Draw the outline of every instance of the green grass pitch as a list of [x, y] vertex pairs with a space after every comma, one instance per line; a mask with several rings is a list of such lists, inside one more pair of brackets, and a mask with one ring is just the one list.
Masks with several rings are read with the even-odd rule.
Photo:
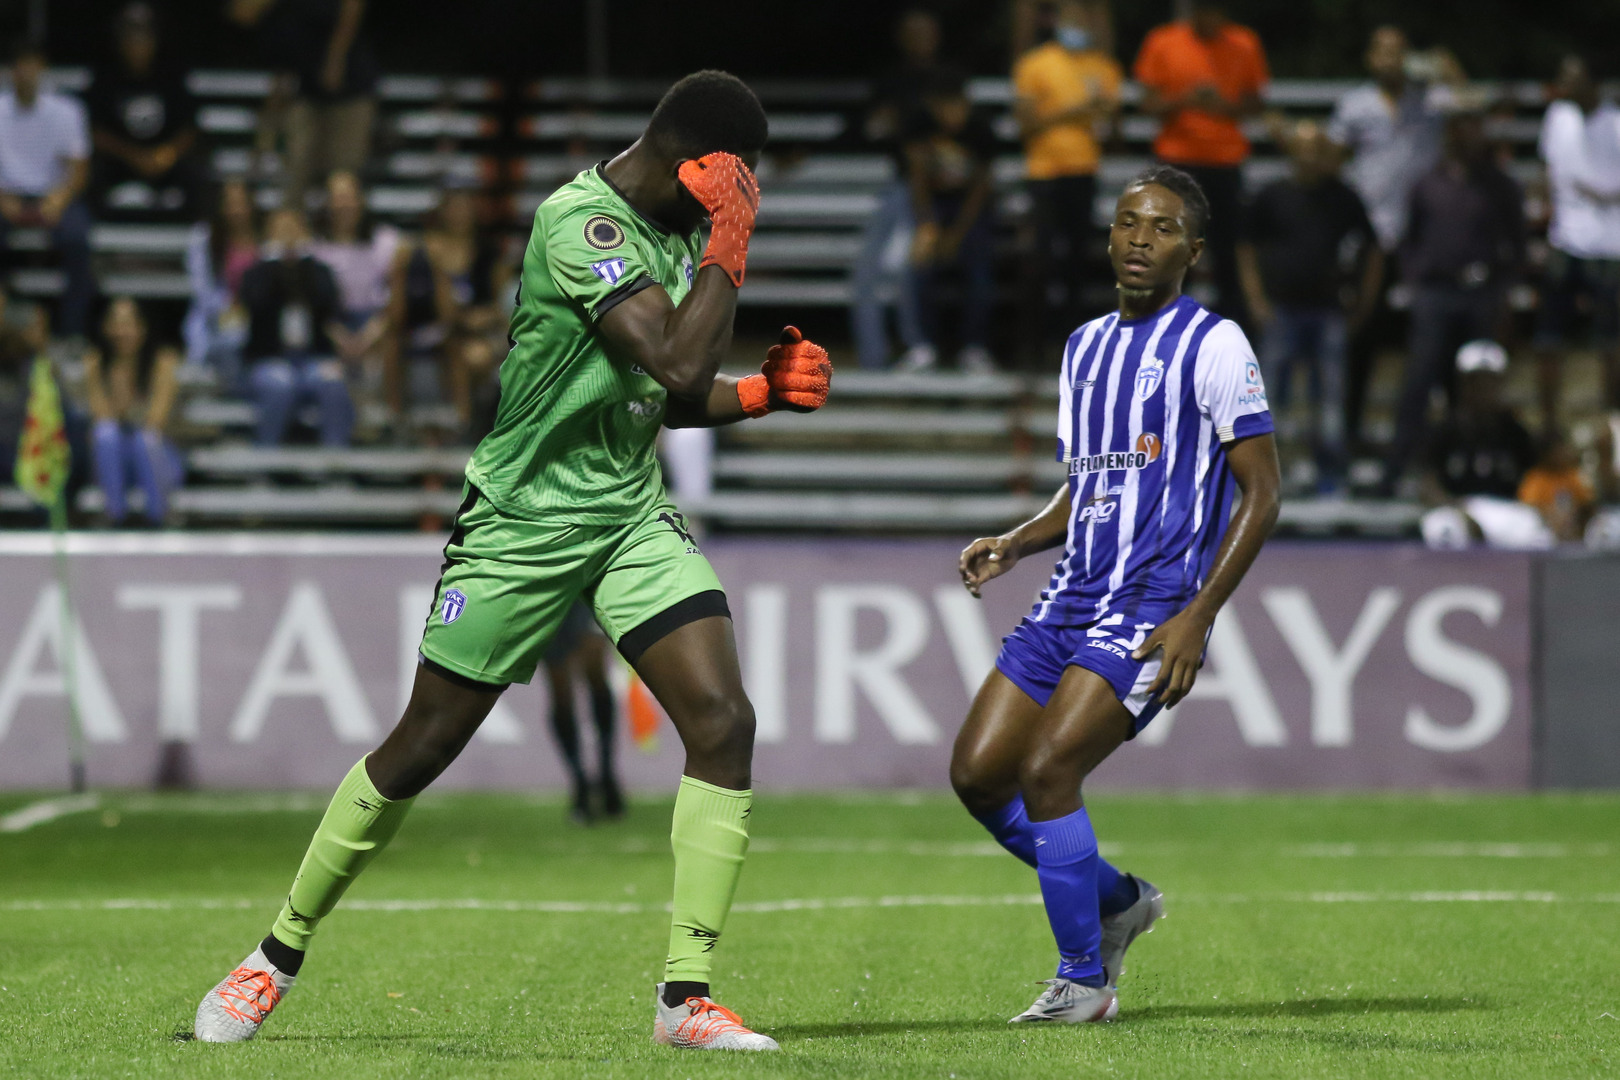
[[[395, 841], [323, 927], [299, 984], [251, 1045], [178, 1043], [202, 994], [265, 934], [326, 796], [103, 794], [99, 807], [0, 835], [0, 1075], [26, 1077], [958, 1077], [1594, 1077], [1620, 1074], [1620, 797], [1589, 795], [1522, 797], [1097, 795], [1091, 808], [1107, 856], [1165, 889], [1170, 917], [1132, 949], [1118, 1022], [1096, 1027], [1008, 1027], [1005, 1020], [1031, 1002], [1055, 958], [1032, 872], [997, 850], [946, 794], [786, 796], [762, 791], [753, 817], [755, 842], [716, 967], [717, 996], [784, 1046], [778, 1055], [700, 1055], [651, 1045], [651, 994], [665, 947], [669, 801], [641, 801], [621, 825], [570, 828], [554, 799], [428, 793]], [[0, 816], [38, 797], [0, 795]]]

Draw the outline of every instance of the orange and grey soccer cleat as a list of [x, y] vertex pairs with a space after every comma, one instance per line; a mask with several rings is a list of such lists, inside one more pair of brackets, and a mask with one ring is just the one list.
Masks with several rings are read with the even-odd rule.
[[706, 997], [690, 997], [676, 1007], [665, 1006], [663, 999], [664, 983], [657, 986], [654, 1041], [660, 1044], [684, 1048], [712, 1050], [776, 1050], [780, 1048], [774, 1039], [748, 1029], [736, 1014]]
[[264, 1021], [294, 983], [294, 977], [282, 972], [269, 962], [260, 950], [256, 949], [234, 971], [210, 991], [198, 1005], [193, 1036], [202, 1042], [239, 1042], [252, 1039]]

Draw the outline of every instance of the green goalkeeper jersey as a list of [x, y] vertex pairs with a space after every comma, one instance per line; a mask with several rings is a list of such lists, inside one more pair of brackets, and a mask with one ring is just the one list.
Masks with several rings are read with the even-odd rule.
[[502, 513], [529, 520], [601, 525], [630, 522], [665, 496], [654, 447], [666, 406], [666, 390], [638, 366], [609, 357], [597, 323], [612, 307], [643, 289], [659, 284], [678, 305], [689, 291], [702, 251], [699, 231], [679, 236], [638, 214], [597, 165], [556, 191], [538, 207], [523, 263], [518, 297], [510, 328], [511, 348], [500, 369], [501, 397], [494, 428], [475, 449], [466, 475]]

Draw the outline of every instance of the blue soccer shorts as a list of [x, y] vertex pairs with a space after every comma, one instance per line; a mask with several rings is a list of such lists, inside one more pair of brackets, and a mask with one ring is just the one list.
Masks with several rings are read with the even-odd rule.
[[1134, 660], [1130, 654], [1152, 631], [1153, 625], [1107, 625], [1119, 618], [1082, 626], [1055, 626], [1024, 618], [1011, 634], [1006, 637], [996, 661], [996, 668], [1044, 709], [1068, 666], [1078, 666], [1104, 677], [1134, 720], [1131, 739], [1164, 708], [1156, 694], [1151, 700], [1146, 690], [1160, 672], [1162, 649], [1143, 661]]

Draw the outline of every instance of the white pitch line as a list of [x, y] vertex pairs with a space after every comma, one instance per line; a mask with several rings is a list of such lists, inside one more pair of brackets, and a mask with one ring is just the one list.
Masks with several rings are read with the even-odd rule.
[[[1322, 892], [1266, 894], [1201, 894], [1173, 895], [1172, 902], [1236, 904], [1293, 903], [1319, 904], [1458, 903], [1620, 904], [1620, 893], [1575, 895], [1530, 891], [1469, 890], [1463, 891], [1373, 892]], [[340, 910], [382, 913], [456, 911], [507, 913], [632, 915], [669, 913], [669, 903], [496, 900], [472, 898], [431, 899], [352, 899], [343, 903]], [[810, 911], [936, 907], [1005, 907], [1042, 905], [1040, 893], [979, 896], [949, 895], [906, 895], [867, 897], [799, 898], [738, 903], [731, 908], [734, 913], [761, 914]], [[248, 910], [275, 908], [282, 901], [270, 899], [184, 898], [174, 899], [115, 898], [98, 900], [0, 900], [0, 912]]]
[[30, 804], [0, 818], [0, 833], [17, 833], [68, 815], [93, 810], [100, 806], [99, 798], [94, 792], [38, 801]]

